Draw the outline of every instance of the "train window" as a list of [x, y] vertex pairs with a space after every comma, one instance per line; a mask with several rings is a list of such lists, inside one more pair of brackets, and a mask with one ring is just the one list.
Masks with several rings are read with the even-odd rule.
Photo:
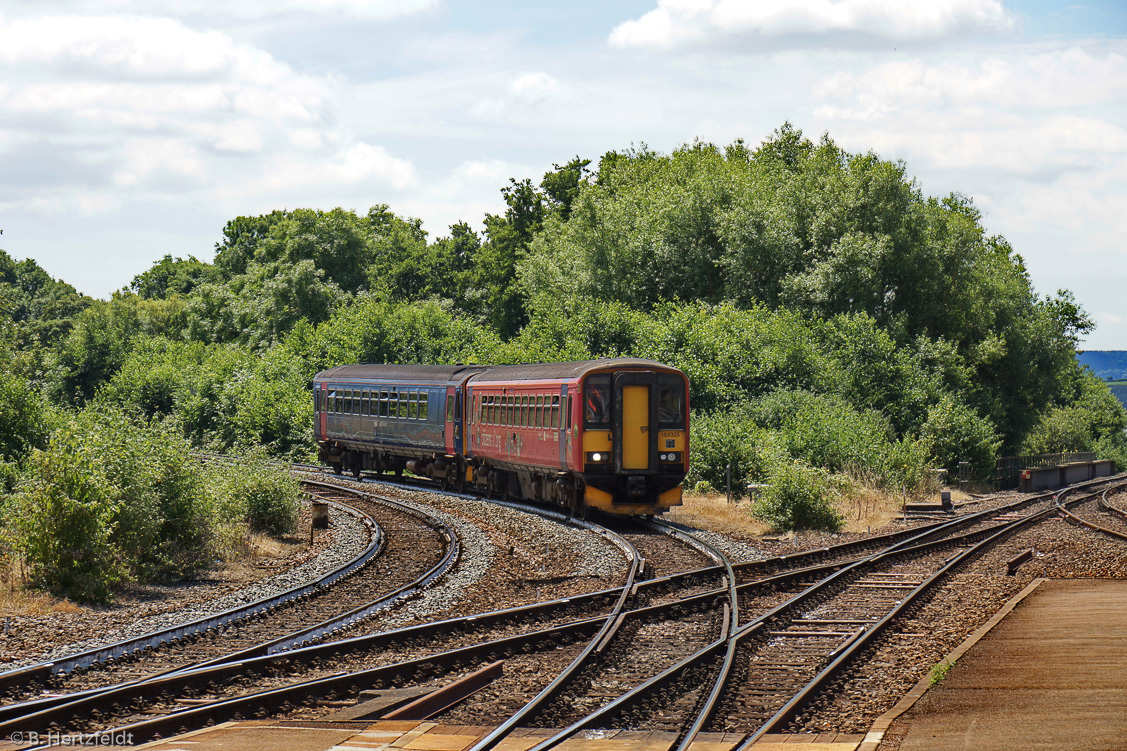
[[391, 390], [389, 393], [389, 418], [398, 418], [399, 414], [399, 395], [397, 391]]
[[332, 390], [327, 392], [325, 410], [330, 413], [334, 413], [335, 409], [336, 391]]
[[536, 401], [535, 411], [533, 421], [534, 427], [539, 428], [544, 427], [544, 422], [543, 418], [544, 414], [544, 397], [542, 396], [535, 397]]
[[584, 401], [585, 406], [584, 413], [585, 425], [587, 429], [610, 430], [610, 374], [607, 375], [596, 375], [588, 378], [584, 387], [585, 396]]
[[446, 400], [446, 422], [453, 422], [454, 416], [454, 398], [452, 394], [448, 394]]
[[408, 415], [409, 419], [418, 419], [418, 404], [419, 394], [416, 392], [409, 392], [408, 399], [408, 406], [409, 410]]
[[663, 375], [658, 377], [659, 401], [659, 427], [684, 429], [685, 398], [683, 381], [678, 375]]
[[516, 419], [519, 415], [519, 414], [515, 396], [507, 396], [506, 425], [512, 427], [516, 425]]
[[351, 390], [344, 390], [343, 395], [344, 395], [343, 404], [343, 413], [347, 414], [351, 414], [352, 409], [352, 394]]
[[528, 396], [519, 397], [520, 405], [520, 412], [518, 420], [519, 427], [527, 427], [529, 422], [528, 419]]
[[559, 428], [560, 406], [560, 397], [557, 395], [553, 395], [551, 409], [551, 422], [550, 427], [555, 428]]
[[489, 422], [492, 426], [498, 424], [499, 419], [498, 412], [497, 397], [494, 395], [489, 397]]
[[362, 397], [360, 414], [365, 416], [369, 415], [370, 391], [365, 388], [362, 392]]
[[338, 414], [342, 413], [343, 409], [343, 391], [336, 391], [334, 399], [334, 412]]
[[398, 392], [398, 417], [405, 420], [408, 416], [408, 406], [409, 392]]
[[419, 395], [419, 405], [418, 409], [419, 413], [419, 419], [424, 421], [428, 419], [429, 409], [429, 392], [421, 392]]

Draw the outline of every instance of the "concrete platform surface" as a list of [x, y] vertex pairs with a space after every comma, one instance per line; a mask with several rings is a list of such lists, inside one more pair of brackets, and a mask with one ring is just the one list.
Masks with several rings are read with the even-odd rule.
[[897, 722], [903, 735], [899, 751], [989, 751], [993, 749], [1067, 749], [1071, 751], [1127, 750], [1127, 582], [1100, 580], [1047, 580], [958, 661], [940, 684], [934, 687]]

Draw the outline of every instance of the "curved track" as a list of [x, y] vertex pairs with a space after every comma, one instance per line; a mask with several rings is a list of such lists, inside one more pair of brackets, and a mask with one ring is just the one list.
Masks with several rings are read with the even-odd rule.
[[[626, 585], [601, 592], [252, 657], [162, 676], [147, 687], [135, 683], [117, 689], [116, 707], [102, 699], [22, 720], [68, 728], [128, 730], [141, 740], [226, 720], [282, 714], [305, 719], [351, 701], [361, 690], [413, 686], [451, 689], [484, 665], [503, 674], [493, 689], [433, 711], [437, 720], [463, 724], [458, 718], [495, 721], [498, 728], [472, 747], [477, 751], [494, 748], [517, 727], [538, 724], [564, 728], [535, 746], [540, 751], [557, 746], [584, 729], [626, 727], [677, 732], [677, 748], [687, 748], [703, 730], [737, 730], [751, 734], [745, 747], [764, 734], [785, 728], [897, 618], [961, 566], [1025, 526], [1050, 518], [1069, 506], [1088, 504], [1087, 488], [1124, 482], [1124, 478], [1104, 479], [1076, 487], [1068, 501], [1045, 494], [886, 535], [772, 559], [731, 565], [719, 551], [665, 524], [619, 535], [602, 529], [625, 553], [631, 565]], [[141, 692], [158, 696], [140, 703], [164, 716], [142, 720], [129, 705], [142, 699]], [[0, 730], [25, 729], [5, 722]], [[659, 576], [642, 580], [643, 569]]]

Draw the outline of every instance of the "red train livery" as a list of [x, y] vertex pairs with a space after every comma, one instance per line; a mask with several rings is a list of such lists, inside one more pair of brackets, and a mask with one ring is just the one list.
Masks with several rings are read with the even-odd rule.
[[614, 514], [656, 514], [681, 503], [681, 486], [689, 464], [688, 383], [683, 372], [653, 361], [623, 358], [573, 362], [504, 366], [344, 365], [315, 375], [315, 433], [320, 459], [340, 471], [410, 473], [434, 479], [451, 488], [560, 504], [580, 516], [592, 507]]

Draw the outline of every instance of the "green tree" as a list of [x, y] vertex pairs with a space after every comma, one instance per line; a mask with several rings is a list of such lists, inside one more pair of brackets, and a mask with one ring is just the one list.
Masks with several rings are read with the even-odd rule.
[[159, 261], [155, 262], [149, 270], [134, 277], [130, 285], [131, 289], [142, 298], [147, 300], [158, 299], [162, 300], [174, 295], [186, 296], [201, 283], [214, 280], [217, 276], [216, 268], [191, 256], [187, 259], [175, 258], [167, 254]]
[[45, 447], [52, 421], [52, 412], [44, 397], [23, 378], [0, 369], [0, 415], [0, 461], [13, 461], [24, 458], [32, 449]]

